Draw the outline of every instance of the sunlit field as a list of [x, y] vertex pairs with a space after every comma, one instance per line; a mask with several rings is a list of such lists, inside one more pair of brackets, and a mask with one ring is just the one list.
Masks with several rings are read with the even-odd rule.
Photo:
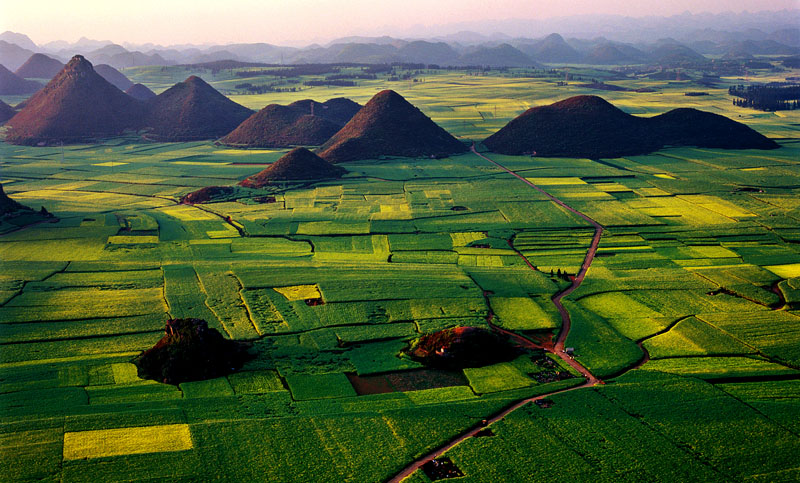
[[[82, 481], [162, 479], [252, 481], [386, 481], [412, 462], [522, 399], [545, 394], [552, 404], [528, 404], [490, 427], [490, 434], [468, 439], [445, 453], [465, 475], [460, 481], [796, 481], [800, 475], [800, 209], [800, 111], [762, 112], [733, 106], [726, 87], [742, 80], [724, 78], [712, 89], [691, 81], [615, 80], [610, 72], [591, 67], [569, 69], [585, 81], [523, 77], [524, 71], [422, 71], [414, 81], [363, 80], [354, 87], [302, 87], [303, 77], [289, 82], [300, 91], [252, 95], [234, 94], [235, 84], [263, 80], [178, 67], [138, 67], [123, 73], [159, 92], [195, 73], [252, 110], [303, 99], [350, 98], [362, 104], [381, 89], [393, 88], [456, 137], [604, 226], [597, 254], [580, 287], [563, 300], [573, 322], [566, 343], [579, 363], [605, 383], [550, 395], [584, 382], [575, 370], [558, 357], [533, 358], [527, 353], [507, 362], [435, 375], [401, 352], [419, 335], [454, 326], [488, 327], [488, 321], [537, 341], [557, 333], [563, 322], [551, 300], [579, 271], [593, 238], [592, 225], [473, 152], [441, 159], [381, 158], [340, 164], [349, 171], [341, 180], [278, 184], [255, 190], [238, 188], [236, 199], [190, 206], [177, 204], [182, 195], [207, 186], [233, 186], [280, 158], [287, 150], [226, 148], [210, 142], [150, 143], [133, 133], [92, 145], [29, 147], [0, 143], [0, 180], [8, 196], [35, 209], [46, 208], [56, 219], [24, 227], [3, 220], [0, 233], [0, 479]], [[733, 118], [776, 140], [781, 147], [773, 151], [669, 148], [644, 156], [600, 160], [495, 155], [479, 143], [526, 109], [580, 94], [597, 94], [629, 113], [650, 117], [677, 107], [693, 107]], [[227, 377], [172, 385], [139, 378], [131, 359], [161, 339], [167, 318], [199, 317], [228, 338], [252, 343], [253, 360]], [[577, 86], [594, 78], [632, 90], [600, 91]], [[421, 470], [405, 481], [431, 481]], [[685, 97], [687, 91], [706, 91], [707, 96]]]

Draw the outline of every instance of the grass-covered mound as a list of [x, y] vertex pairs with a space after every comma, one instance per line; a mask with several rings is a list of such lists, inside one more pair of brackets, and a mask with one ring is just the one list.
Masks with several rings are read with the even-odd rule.
[[164, 336], [152, 347], [135, 358], [133, 362], [138, 368], [139, 377], [176, 385], [184, 382], [215, 378], [227, 375], [241, 368], [244, 363], [252, 357], [248, 353], [248, 344], [225, 339], [216, 329], [209, 328], [205, 320], [192, 318], [172, 319], [167, 322]]
[[534, 154], [542, 156], [589, 157], [612, 157], [647, 153], [657, 150], [660, 146], [647, 135], [641, 120], [624, 112], [597, 96], [585, 95], [573, 97], [547, 106], [531, 108], [510, 122], [495, 134], [484, 140], [484, 144], [492, 151], [504, 154]]
[[233, 187], [213, 186], [208, 186], [182, 196], [180, 199], [180, 204], [198, 204], [228, 199], [235, 191]]
[[5, 141], [17, 144], [35, 145], [39, 143], [84, 141], [99, 137], [116, 135], [128, 128], [138, 125], [142, 111], [142, 106], [140, 102], [123, 93], [94, 71], [92, 64], [77, 54], [47, 85], [27, 100], [23, 109], [7, 123], [11, 126]]
[[600, 158], [647, 154], [667, 146], [690, 146], [735, 149], [771, 149], [779, 146], [774, 142], [746, 126], [722, 116], [693, 109], [677, 109], [652, 118], [641, 118], [625, 113], [598, 96], [584, 95], [573, 97], [553, 104], [529, 109], [483, 142], [491, 151], [511, 155], [534, 154], [540, 156]]
[[375, 95], [347, 124], [320, 148], [319, 155], [330, 162], [335, 163], [388, 156], [416, 157], [423, 156], [443, 156], [467, 151], [466, 146], [455, 138], [397, 93], [391, 90], [384, 90]]
[[16, 75], [24, 79], [29, 79], [33, 78], [40, 79], [50, 79], [59, 73], [63, 69], [64, 65], [61, 61], [52, 58], [40, 53], [35, 53], [21, 66], [15, 72]]
[[295, 148], [265, 169], [258, 173], [240, 182], [240, 186], [255, 188], [267, 185], [274, 181], [300, 181], [317, 180], [341, 177], [347, 170], [331, 164], [305, 148]]
[[691, 108], [678, 108], [647, 120], [651, 127], [652, 132], [657, 133], [665, 145], [733, 149], [772, 149], [780, 147], [775, 142], [747, 126], [723, 116]]
[[148, 116], [145, 124], [150, 130], [148, 136], [161, 141], [187, 141], [218, 138], [230, 132], [251, 115], [251, 110], [230, 100], [197, 76], [191, 76], [184, 81], [175, 85], [148, 101]]
[[156, 97], [156, 94], [146, 86], [140, 83], [137, 83], [125, 90], [125, 93], [132, 97], [141, 101], [146, 101], [152, 98]]
[[424, 335], [414, 342], [406, 352], [409, 356], [428, 366], [456, 369], [456, 368], [479, 367], [512, 360], [519, 355], [519, 348], [510, 342], [507, 337], [482, 328], [465, 326], [446, 329]]
[[231, 132], [220, 140], [222, 144], [252, 147], [281, 147], [301, 145], [321, 145], [337, 132], [342, 126], [323, 117], [306, 113], [303, 109], [275, 104], [271, 104], [249, 117]]
[[16, 114], [16, 112], [13, 107], [0, 100], [0, 123], [4, 123]]
[[20, 95], [29, 94], [38, 91], [42, 86], [38, 82], [21, 78], [0, 64], [0, 95]]

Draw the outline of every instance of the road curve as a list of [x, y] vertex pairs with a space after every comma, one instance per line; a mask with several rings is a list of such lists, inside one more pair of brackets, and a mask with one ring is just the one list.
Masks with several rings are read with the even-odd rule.
[[[587, 380], [581, 385], [548, 393], [518, 401], [490, 418], [483, 424], [478, 425], [415, 460], [388, 481], [390, 483], [398, 483], [411, 475], [428, 461], [441, 455], [488, 426], [502, 419], [512, 412], [527, 404], [558, 394], [582, 388], [590, 387], [603, 382], [565, 352], [564, 343], [571, 328], [571, 319], [569, 313], [560, 301], [565, 297], [570, 294], [580, 286], [596, 254], [603, 231], [602, 225], [583, 213], [571, 207], [520, 175], [478, 152], [473, 144], [471, 148], [472, 152], [522, 181], [560, 206], [582, 218], [594, 227], [595, 231], [591, 244], [582, 264], [579, 272], [573, 280], [570, 286], [553, 296], [552, 300], [562, 318], [562, 325], [551, 352], [577, 371]], [[495, 325], [487, 319], [491, 328], [508, 335], [527, 347], [533, 346], [532, 342], [519, 335]], [[527, 266], [534, 268], [526, 259]]]
[[478, 152], [473, 144], [471, 148], [472, 152], [487, 161], [517, 178], [563, 208], [580, 217], [592, 225], [595, 230], [593, 238], [580, 269], [570, 286], [555, 295], [552, 300], [562, 318], [562, 326], [555, 341], [553, 353], [579, 372], [592, 384], [600, 382], [597, 378], [575, 360], [566, 354], [564, 344], [571, 328], [571, 319], [569, 313], [561, 302], [564, 297], [570, 294], [580, 286], [596, 254], [604, 228], [599, 223], [585, 214], [573, 208], [522, 176]]
[[529, 403], [555, 395], [579, 389], [593, 386], [594, 384], [586, 381], [584, 384], [570, 388], [560, 390], [521, 400], [504, 409], [500, 412], [486, 420], [486, 424], [480, 424], [472, 428], [428, 453], [416, 459], [388, 481], [390, 483], [399, 483], [406, 478], [410, 476], [427, 462], [440, 456], [462, 442], [474, 436], [486, 427], [504, 418], [510, 413]]

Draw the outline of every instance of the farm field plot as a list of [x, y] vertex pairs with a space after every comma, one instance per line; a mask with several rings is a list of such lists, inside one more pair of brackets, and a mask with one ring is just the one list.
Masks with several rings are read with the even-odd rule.
[[[537, 347], [551, 348], [565, 324], [552, 299], [578, 276], [596, 232], [586, 220], [471, 152], [439, 159], [385, 158], [341, 163], [347, 172], [341, 179], [234, 189], [232, 197], [194, 205], [179, 204], [181, 196], [207, 186], [234, 186], [288, 151], [229, 149], [210, 142], [150, 143], [132, 134], [93, 145], [22, 147], [0, 142], [0, 180], [10, 197], [36, 209], [44, 206], [56, 219], [22, 228], [0, 223], [0, 455], [0, 480], [142, 480], [387, 481], [411, 463], [522, 399], [544, 394], [551, 404], [528, 404], [489, 426], [491, 434], [470, 438], [446, 452], [469, 481], [534, 481], [552, 477], [553, 462], [558, 462], [563, 479], [602, 481], [792, 481], [800, 477], [798, 428], [800, 364], [800, 150], [791, 124], [799, 119], [744, 115], [743, 121], [778, 140], [782, 148], [767, 152], [672, 147], [644, 156], [597, 160], [493, 155], [478, 143], [525, 109], [587, 91], [579, 87], [495, 71], [480, 76], [442, 70], [422, 82], [398, 84], [398, 90], [433, 119], [484, 154], [602, 225], [602, 236], [582, 284], [562, 300], [572, 325], [564, 343], [578, 364], [606, 383], [586, 388], [575, 367], [556, 357], [538, 358], [539, 351], [522, 352], [494, 365], [453, 370], [442, 378], [402, 352], [420, 335], [456, 326], [501, 327]], [[252, 359], [228, 376], [173, 385], [140, 378], [131, 360], [162, 338], [167, 319], [201, 317], [228, 339], [246, 342]], [[625, 87], [654, 84], [660, 93], [610, 92], [608, 100], [635, 114], [652, 115], [683, 105], [685, 85], [630, 79]], [[248, 106], [346, 96], [363, 103], [383, 84], [369, 80], [357, 86], [229, 97]], [[140, 68], [125, 73], [159, 91], [189, 75], [183, 68]], [[706, 110], [739, 115], [720, 88], [693, 103]], [[210, 80], [219, 88], [247, 79], [222, 71]], [[407, 481], [430, 481], [420, 470]]]
[[[737, 385], [727, 393], [701, 381], [662, 374], [642, 375], [634, 372], [605, 387], [552, 396], [552, 406], [545, 409], [532, 404], [515, 413], [493, 427], [494, 437], [472, 438], [445, 454], [464, 472], [466, 481], [485, 481], [505, 478], [520, 481], [534, 481], [538, 478], [547, 478], [551, 471], [549, 462], [557, 459], [576, 478], [597, 481], [637, 481], [667, 478], [709, 481], [756, 479], [791, 481], [797, 473], [797, 464], [790, 455], [797, 446], [797, 437], [792, 429], [785, 426], [785, 414], [752, 408], [750, 401], [756, 398], [764, 409], [779, 398], [774, 392], [768, 396], [755, 395], [753, 390], [739, 391]], [[738, 458], [740, 444], [752, 448], [749, 459]], [[416, 481], [426, 481], [425, 475], [416, 475]]]

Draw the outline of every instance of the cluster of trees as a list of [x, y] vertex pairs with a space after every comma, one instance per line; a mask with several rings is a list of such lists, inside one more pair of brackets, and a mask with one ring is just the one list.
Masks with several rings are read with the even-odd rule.
[[274, 84], [262, 85], [254, 85], [250, 83], [241, 83], [234, 86], [236, 89], [248, 91], [249, 93], [258, 94], [262, 94], [268, 92], [295, 92], [298, 90], [297, 87], [278, 87]]
[[529, 70], [525, 70], [509, 71], [507, 70], [503, 71], [513, 78], [530, 78], [541, 79], [560, 78], [566, 80], [583, 80], [583, 77], [576, 77], [566, 71], [555, 69], [537, 69]]
[[378, 64], [374, 65], [367, 66], [362, 68], [362, 71], [368, 74], [373, 74], [388, 73], [394, 70], [390, 64]]
[[414, 76], [421, 75], [421, 71], [416, 71], [412, 72], [408, 72], [404, 73], [392, 72], [387, 81], [394, 81], [409, 80], [413, 79], [414, 83], [419, 81]]
[[798, 109], [800, 106], [800, 85], [787, 83], [770, 83], [765, 85], [752, 85], [748, 86], [740, 85], [729, 87], [729, 94], [737, 98], [733, 100], [733, 105], [741, 107], [747, 107], [765, 111], [790, 110]]
[[332, 80], [324, 79], [322, 80], [314, 80], [304, 81], [302, 85], [309, 86], [329, 86], [352, 87], [357, 86], [356, 81], [340, 80]]
[[321, 75], [340, 72], [341, 68], [330, 64], [304, 64], [290, 67], [283, 67], [278, 69], [264, 70], [236, 71], [236, 75], [240, 77], [270, 76], [283, 77], [296, 77], [308, 75]]
[[356, 79], [362, 79], [373, 80], [377, 79], [377, 75], [373, 74], [367, 74], [364, 73], [360, 74], [335, 74], [326, 76], [324, 80], [335, 80]]
[[396, 62], [389, 64], [382, 64], [370, 65], [362, 67], [362, 71], [369, 74], [392, 73], [399, 69], [402, 70], [414, 70], [418, 71], [428, 69], [439, 69], [439, 66], [433, 64], [429, 65], [417, 63], [411, 63]]

